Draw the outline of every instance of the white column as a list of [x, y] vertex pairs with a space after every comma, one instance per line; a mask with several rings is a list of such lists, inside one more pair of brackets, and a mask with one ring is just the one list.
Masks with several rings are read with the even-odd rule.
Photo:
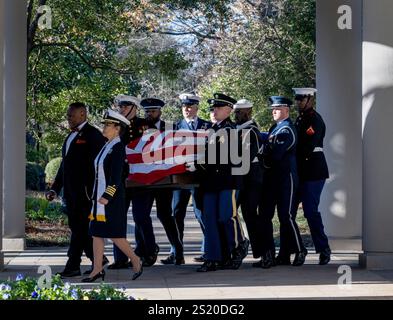
[[5, 32], [3, 32], [4, 42], [4, 56], [5, 60], [3, 72], [4, 86], [4, 108], [3, 125], [4, 127], [3, 152], [3, 250], [24, 250], [25, 224], [25, 133], [26, 111], [26, 50], [27, 46], [26, 23], [26, 0], [1, 0], [3, 7], [2, 14]]
[[4, 58], [3, 52], [4, 28], [4, 4], [3, 0], [0, 0], [0, 122], [1, 126], [0, 133], [0, 272], [4, 266], [4, 256], [2, 251], [3, 229], [2, 223], [3, 221], [3, 124], [3, 111], [4, 107], [3, 84], [3, 80]]
[[363, 117], [362, 121], [363, 139], [363, 245], [364, 254], [361, 260], [362, 264], [369, 269], [393, 269], [393, 160], [393, 31], [393, 2], [389, 0], [363, 0]]
[[[361, 250], [362, 212], [362, 151], [361, 128], [362, 106], [361, 81], [362, 77], [361, 30], [361, 1], [357, 0], [317, 0], [316, 31], [317, 63], [317, 110], [322, 115], [327, 127], [324, 149], [330, 171], [330, 177], [322, 193], [320, 208], [327, 233], [333, 250]], [[337, 11], [341, 5], [349, 5], [352, 10], [352, 29], [340, 30], [338, 26], [338, 21], [341, 15]]]

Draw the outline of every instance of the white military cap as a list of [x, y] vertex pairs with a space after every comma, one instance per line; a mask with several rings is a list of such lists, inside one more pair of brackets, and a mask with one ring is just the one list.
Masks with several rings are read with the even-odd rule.
[[234, 106], [235, 111], [237, 109], [246, 109], [251, 108], [253, 107], [253, 103], [245, 99], [242, 99], [238, 101], [237, 102]]
[[140, 104], [140, 100], [137, 98], [133, 96], [125, 95], [119, 95], [115, 97], [114, 102], [115, 105], [121, 107], [121, 106], [134, 105], [138, 107], [138, 109], [141, 105]]
[[200, 97], [195, 95], [195, 94], [188, 93], [184, 93], [180, 95], [179, 94], [179, 99], [180, 99], [182, 104], [190, 105], [199, 104], [199, 103], [201, 99]]
[[314, 96], [317, 91], [317, 89], [313, 88], [293, 88], [293, 90], [296, 96], [297, 95], [310, 96]]
[[108, 122], [126, 126], [126, 125], [130, 125], [130, 121], [122, 115], [119, 113], [111, 109], [107, 109], [107, 110], [104, 114], [103, 121], [102, 119], [101, 123], [105, 123]]

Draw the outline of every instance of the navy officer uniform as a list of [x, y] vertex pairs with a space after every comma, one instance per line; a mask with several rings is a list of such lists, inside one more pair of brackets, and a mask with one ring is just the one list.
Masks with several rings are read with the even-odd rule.
[[[172, 213], [172, 206], [173, 190], [170, 188], [154, 188], [145, 193], [147, 207], [143, 208], [145, 215], [150, 215], [154, 200], [156, 201], [157, 216], [163, 226], [169, 241], [174, 250], [174, 257], [173, 264], [178, 265], [185, 264], [183, 250], [183, 245], [175, 219]], [[141, 101], [141, 105], [145, 111], [146, 119], [150, 126], [162, 132], [168, 129], [173, 131], [175, 128], [174, 124], [167, 123], [161, 119], [161, 109], [166, 103], [160, 99], [154, 98], [146, 98]]]
[[[203, 201], [203, 219], [205, 227], [206, 236], [205, 241], [205, 261], [202, 266], [197, 269], [198, 272], [214, 271], [221, 265], [222, 268], [238, 269], [247, 253], [245, 249], [245, 239], [237, 212], [237, 202], [236, 200], [237, 192], [242, 186], [242, 176], [233, 174], [232, 170], [235, 166], [230, 162], [231, 158], [227, 163], [221, 161], [221, 152], [225, 152], [229, 158], [231, 152], [238, 152], [240, 143], [230, 141], [230, 130], [236, 130], [236, 125], [230, 120], [229, 115], [226, 119], [218, 120], [212, 127], [212, 133], [218, 133], [209, 136], [206, 148], [205, 164], [197, 163], [197, 169], [200, 174], [201, 184], [201, 188], [204, 192]], [[226, 107], [233, 108], [236, 100], [223, 94], [215, 93], [213, 99], [208, 100], [209, 104], [213, 106], [213, 109]], [[215, 152], [209, 152], [211, 143]]]
[[257, 123], [252, 118], [252, 110], [253, 104], [249, 101], [245, 99], [240, 99], [234, 106], [235, 120], [243, 146], [244, 151], [249, 152], [249, 157], [250, 163], [249, 172], [243, 178], [243, 189], [239, 191], [238, 205], [240, 205], [241, 210], [247, 229], [254, 258], [260, 258], [263, 254], [261, 245], [262, 241], [260, 229], [260, 217], [258, 212], [260, 193], [262, 187], [263, 175], [262, 165], [259, 160], [259, 156], [262, 149], [262, 141]]
[[296, 204], [294, 208], [296, 214], [299, 203], [302, 202], [304, 215], [307, 220], [315, 248], [316, 252], [320, 254], [319, 263], [321, 265], [327, 264], [330, 260], [330, 256], [331, 252], [326, 234], [325, 235], [321, 214], [318, 209], [321, 194], [326, 180], [329, 176], [328, 166], [323, 151], [323, 141], [326, 129], [325, 124], [321, 116], [313, 107], [314, 97], [317, 89], [311, 88], [294, 88], [295, 98], [299, 114], [296, 120], [295, 125], [298, 136], [297, 159], [299, 178], [299, 186], [296, 198]]
[[[184, 230], [184, 222], [189, 201], [192, 195], [193, 210], [196, 218], [200, 225], [203, 235], [201, 247], [202, 256], [193, 259], [197, 262], [203, 262], [203, 253], [205, 252], [204, 245], [205, 229], [202, 218], [202, 210], [203, 202], [202, 191], [198, 188], [194, 188], [190, 189], [184, 189], [174, 190], [173, 193], [172, 209], [180, 235], [180, 238], [183, 242]], [[193, 117], [186, 117], [185, 113], [187, 113], [189, 108], [196, 108], [196, 114], [201, 98], [191, 93], [183, 93], [179, 97], [183, 111], [184, 120], [183, 119], [176, 123], [176, 130], [189, 130], [193, 131], [198, 130], [206, 130], [212, 127], [211, 123], [200, 118], [196, 115]], [[164, 264], [173, 263], [174, 255], [170, 255], [167, 259], [162, 261]], [[171, 251], [174, 252], [174, 247]]]
[[[126, 189], [125, 194], [125, 210], [127, 214], [131, 202], [132, 204], [132, 212], [135, 225], [136, 254], [143, 258], [145, 267], [155, 263], [159, 249], [155, 239], [151, 217], [145, 209], [150, 203], [148, 197], [143, 196], [150, 191], [142, 187], [131, 187]], [[130, 122], [125, 129], [125, 133], [121, 136], [121, 140], [124, 145], [127, 145], [131, 142], [141, 137], [146, 130], [152, 127], [146, 120], [137, 116], [135, 111], [141, 107], [139, 99], [133, 96], [125, 95], [117, 95], [114, 100], [114, 105]], [[128, 258], [115, 244], [113, 247], [114, 259], [114, 263], [109, 266], [108, 269], [120, 269], [129, 267]], [[125, 161], [125, 166], [123, 179], [126, 181], [129, 170], [128, 163]], [[126, 113], [123, 113], [123, 110], [130, 110]]]
[[[262, 156], [264, 169], [264, 176], [260, 207], [261, 221], [262, 227], [261, 231], [263, 240], [262, 245], [263, 254], [260, 263], [261, 268], [268, 268], [277, 264], [290, 264], [290, 255], [293, 253], [297, 254], [292, 264], [298, 266], [304, 263], [307, 252], [303, 244], [297, 224], [293, 215], [294, 197], [298, 182], [296, 160], [296, 147], [297, 141], [296, 130], [292, 122], [289, 117], [289, 109], [292, 103], [289, 99], [279, 96], [272, 96], [269, 99], [273, 113], [273, 117], [276, 122], [269, 130], [268, 141], [265, 143]], [[273, 235], [273, 225], [272, 221], [276, 207], [280, 223], [280, 251], [276, 259], [274, 258], [275, 252], [275, 245]]]

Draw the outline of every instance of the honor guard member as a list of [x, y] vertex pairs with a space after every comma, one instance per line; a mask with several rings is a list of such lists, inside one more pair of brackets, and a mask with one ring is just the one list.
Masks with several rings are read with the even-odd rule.
[[259, 161], [258, 156], [262, 150], [262, 141], [260, 138], [260, 134], [257, 123], [252, 118], [252, 110], [253, 104], [245, 99], [241, 99], [234, 106], [235, 122], [239, 131], [244, 151], [249, 152], [250, 156], [250, 169], [247, 175], [244, 176], [243, 181], [243, 188], [239, 193], [238, 203], [241, 208], [242, 214], [246, 224], [249, 237], [254, 258], [261, 258], [263, 252], [261, 247], [262, 241], [260, 229], [260, 217], [258, 213], [259, 200], [262, 187], [262, 178], [263, 174], [262, 167]]
[[296, 120], [295, 125], [298, 135], [297, 158], [299, 181], [299, 186], [296, 199], [296, 204], [294, 208], [296, 211], [300, 202], [302, 202], [303, 211], [308, 223], [316, 252], [320, 254], [319, 259], [319, 265], [326, 265], [330, 260], [331, 252], [326, 234], [325, 235], [321, 214], [318, 209], [321, 194], [326, 180], [329, 176], [328, 167], [323, 151], [323, 141], [325, 134], [325, 124], [319, 113], [317, 113], [313, 107], [314, 101], [314, 96], [317, 90], [313, 88], [294, 88], [295, 100], [299, 115]]
[[[192, 198], [193, 207], [195, 216], [200, 225], [203, 234], [203, 238], [201, 246], [201, 252], [204, 253], [204, 238], [205, 230], [202, 219], [202, 210], [203, 200], [200, 188], [193, 188], [191, 189], [181, 189], [173, 191], [173, 199], [172, 206], [173, 212], [180, 235], [180, 238], [183, 242], [184, 228], [184, 221], [186, 214], [188, 204], [191, 196]], [[202, 119], [197, 116], [200, 99], [201, 98], [191, 93], [184, 93], [179, 96], [181, 104], [183, 119], [176, 123], [176, 130], [189, 130], [193, 131], [198, 130], [208, 130], [212, 125], [211, 123]], [[161, 261], [164, 264], [172, 264], [175, 262], [175, 258], [174, 254], [172, 254], [165, 259]], [[199, 262], [204, 262], [203, 254], [199, 257], [194, 258], [194, 261]], [[174, 252], [173, 248], [172, 247], [172, 253]]]
[[[174, 216], [172, 214], [172, 205], [173, 191], [169, 188], [156, 188], [149, 191], [149, 201], [148, 205], [145, 209], [146, 213], [150, 215], [154, 200], [156, 201], [157, 215], [163, 226], [169, 241], [174, 250], [174, 259], [173, 264], [178, 265], [184, 264], [183, 244], [179, 232]], [[166, 130], [173, 130], [175, 125], [167, 123], [161, 119], [161, 110], [166, 103], [160, 99], [154, 98], [148, 98], [141, 101], [141, 105], [144, 109], [145, 113], [145, 118], [150, 126], [153, 127], [162, 132]]]
[[[263, 254], [260, 262], [261, 268], [268, 268], [276, 264], [290, 264], [290, 256], [293, 252], [296, 254], [292, 265], [299, 266], [304, 263], [307, 252], [303, 244], [297, 224], [293, 215], [294, 197], [298, 183], [296, 161], [296, 147], [297, 141], [296, 130], [292, 122], [289, 117], [289, 112], [292, 102], [287, 98], [280, 96], [273, 96], [269, 98], [273, 118], [276, 123], [270, 128], [268, 139], [264, 146], [262, 155], [264, 170], [264, 175], [260, 209], [262, 227], [261, 232], [263, 240], [262, 245]], [[272, 220], [277, 207], [278, 216], [280, 223], [280, 250], [278, 256], [274, 259], [275, 251], [275, 247], [273, 235], [273, 227]]]
[[[213, 99], [209, 99], [208, 102], [214, 109], [214, 115], [217, 122], [212, 126], [212, 130], [218, 134], [210, 136], [206, 149], [205, 164], [197, 164], [197, 168], [201, 175], [201, 188], [204, 192], [203, 201], [203, 219], [206, 233], [205, 242], [205, 260], [202, 266], [197, 269], [198, 272], [215, 271], [220, 264], [222, 268], [237, 269], [241, 266], [242, 260], [247, 254], [245, 246], [245, 240], [237, 213], [236, 193], [242, 187], [242, 177], [238, 175], [233, 175], [232, 169], [235, 166], [230, 163], [230, 152], [238, 153], [240, 142], [234, 141], [231, 146], [230, 135], [230, 130], [236, 130], [236, 126], [229, 118], [236, 100], [224, 94], [216, 93]], [[228, 159], [228, 161], [222, 161], [222, 157]], [[208, 151], [214, 149], [215, 152]]]
[[[150, 215], [145, 217], [140, 214], [141, 208], [146, 207], [146, 202], [141, 194], [148, 191], [144, 188], [126, 188], [125, 197], [125, 209], [127, 213], [131, 202], [132, 202], [132, 210], [135, 223], [136, 253], [144, 258], [144, 264], [146, 266], [155, 262], [159, 249], [156, 243], [153, 231], [153, 227]], [[134, 140], [141, 137], [146, 130], [149, 129], [149, 125], [145, 119], [137, 117], [137, 111], [140, 107], [140, 100], [134, 96], [124, 95], [117, 95], [114, 100], [114, 106], [120, 114], [129, 120], [130, 124], [125, 127], [125, 132], [121, 137], [123, 144], [127, 145]], [[128, 258], [125, 254], [114, 245], [113, 249], [114, 255], [114, 263], [107, 267], [109, 269], [121, 269], [129, 267]], [[127, 161], [125, 164], [124, 179], [126, 180], [129, 169]]]

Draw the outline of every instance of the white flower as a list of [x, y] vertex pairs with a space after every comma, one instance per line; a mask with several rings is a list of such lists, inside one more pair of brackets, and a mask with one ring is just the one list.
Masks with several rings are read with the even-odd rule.
[[6, 293], [5, 294], [4, 293], [2, 297], [3, 299], [4, 300], [8, 300], [10, 296], [10, 294]]

